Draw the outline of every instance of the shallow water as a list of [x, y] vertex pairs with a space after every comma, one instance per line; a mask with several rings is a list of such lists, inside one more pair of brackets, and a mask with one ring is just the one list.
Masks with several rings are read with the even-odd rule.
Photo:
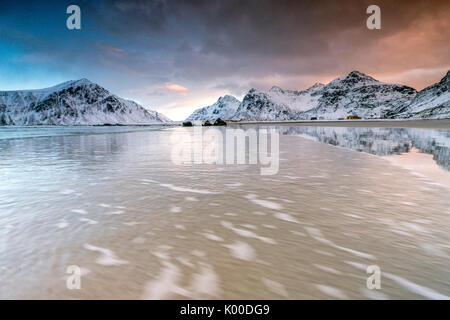
[[[261, 175], [260, 165], [175, 164], [171, 157], [175, 134], [190, 135], [194, 128], [111, 127], [107, 128], [0, 128], [0, 298], [61, 299], [163, 299], [167, 298], [278, 299], [383, 299], [448, 298], [450, 294], [450, 189], [446, 184], [449, 167], [450, 130], [369, 128], [274, 126], [280, 133], [279, 172], [274, 175]], [[378, 265], [381, 270], [381, 290], [369, 290], [366, 286], [368, 265]], [[81, 268], [81, 289], [67, 289], [67, 268], [72, 264]], [[426, 161], [419, 157], [419, 171], [401, 161], [392, 162], [391, 157], [411, 156], [411, 151], [428, 157]], [[429, 174], [430, 166], [439, 173], [440, 181], [433, 180]]]

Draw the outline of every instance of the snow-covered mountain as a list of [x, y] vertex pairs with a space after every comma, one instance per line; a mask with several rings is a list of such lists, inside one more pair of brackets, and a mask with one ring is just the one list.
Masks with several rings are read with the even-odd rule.
[[448, 71], [446, 75], [440, 82], [427, 87], [419, 92], [411, 103], [396, 110], [394, 110], [394, 117], [403, 118], [416, 118], [439, 119], [450, 118], [450, 71]]
[[202, 108], [195, 110], [186, 120], [190, 121], [201, 120], [214, 120], [218, 118], [227, 120], [232, 118], [241, 102], [234, 97], [229, 95], [225, 95], [224, 97], [220, 97], [217, 102], [212, 105]]
[[284, 90], [275, 86], [271, 88], [268, 92], [260, 91], [253, 88], [245, 95], [241, 104], [232, 119], [259, 120], [281, 120], [306, 119], [307, 116], [305, 112], [317, 105], [320, 95], [316, 94], [324, 87], [320, 84], [317, 84], [312, 87], [304, 91], [300, 91]]
[[386, 118], [390, 111], [405, 105], [409, 105], [417, 93], [415, 89], [407, 86], [383, 83], [369, 76], [357, 71], [352, 71], [347, 75], [336, 79], [325, 85], [317, 84], [306, 90], [300, 91], [283, 90], [275, 86], [267, 92], [251, 89], [244, 98], [232, 119], [259, 120], [308, 120], [314, 117], [321, 119], [333, 119], [344, 118], [350, 115], [354, 115], [364, 118]]
[[91, 125], [114, 124], [140, 124], [163, 123], [171, 121], [167, 117], [155, 111], [147, 110], [135, 102], [118, 97], [100, 86], [85, 79], [65, 82], [56, 86], [44, 89], [20, 91], [0, 91], [0, 125]]

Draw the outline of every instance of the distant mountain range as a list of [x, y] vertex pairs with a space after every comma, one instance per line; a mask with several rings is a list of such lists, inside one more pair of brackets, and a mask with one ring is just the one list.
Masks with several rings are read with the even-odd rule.
[[[196, 110], [186, 120], [214, 120], [218, 118], [225, 120], [245, 120], [268, 121], [323, 119], [335, 120], [349, 116], [357, 116], [364, 119], [450, 119], [450, 70], [441, 81], [418, 92], [413, 88], [402, 85], [383, 83], [358, 71], [352, 71], [347, 75], [336, 79], [325, 85], [318, 83], [303, 91], [285, 90], [275, 86], [267, 92], [251, 89], [241, 101], [229, 95], [219, 98], [215, 104]], [[0, 91], [0, 125], [89, 125], [120, 124], [124, 125], [166, 123], [172, 121], [160, 113], [146, 109], [135, 102], [118, 97], [102, 87], [86, 79], [65, 82], [50, 88], [34, 90], [12, 91]]]
[[123, 99], [111, 93], [102, 87], [86, 79], [65, 82], [56, 86], [44, 89], [20, 91], [0, 91], [0, 125], [89, 125], [118, 124], [128, 125], [137, 124], [150, 124], [171, 122], [168, 118], [158, 112], [148, 110], [133, 101]]
[[441, 81], [418, 92], [413, 88], [402, 85], [383, 83], [369, 76], [357, 71], [352, 71], [348, 75], [335, 79], [326, 85], [318, 83], [303, 91], [284, 90], [275, 86], [267, 92], [251, 89], [244, 97], [237, 107], [238, 100], [230, 96], [221, 97], [215, 104], [195, 111], [187, 120], [213, 120], [219, 117], [224, 120], [245, 120], [268, 121], [324, 119], [335, 120], [349, 116], [357, 116], [364, 119], [386, 119], [403, 118], [432, 119], [445, 119], [450, 118], [450, 70]]

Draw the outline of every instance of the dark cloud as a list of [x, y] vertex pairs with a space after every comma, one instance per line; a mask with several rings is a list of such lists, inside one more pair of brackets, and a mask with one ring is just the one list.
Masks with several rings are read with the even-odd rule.
[[[258, 77], [269, 74], [313, 74], [320, 76], [339, 74], [354, 69], [361, 69], [370, 73], [381, 73], [400, 72], [416, 67], [448, 65], [450, 8], [448, 1], [377, 1], [382, 13], [382, 30], [374, 31], [368, 30], [365, 25], [367, 17], [366, 9], [373, 1], [327, 1], [252, 0], [242, 1], [229, 0], [185, 1], [114, 1], [101, 10], [113, 20], [115, 24], [106, 24], [114, 36], [122, 36], [129, 41], [149, 41], [143, 47], [149, 50], [167, 50], [167, 54], [172, 57], [173, 75], [195, 81], [207, 81], [239, 74], [245, 77]], [[388, 40], [402, 40], [396, 37], [402, 35], [415, 40], [403, 49], [401, 41], [395, 45]], [[412, 48], [415, 56], [409, 56]]]
[[[3, 25], [0, 31], [2, 42], [24, 51], [23, 61], [39, 61], [52, 70], [89, 77], [100, 82], [106, 82], [111, 88], [119, 91], [137, 87], [157, 87], [169, 82], [189, 88], [186, 98], [191, 92], [210, 89], [241, 95], [251, 87], [270, 88], [273, 84], [301, 90], [317, 81], [326, 81], [355, 69], [363, 71], [381, 79], [398, 79], [419, 88], [424, 86], [450, 66], [450, 3], [446, 0], [421, 1], [417, 0], [366, 0], [244, 0], [152, 0], [112, 0], [108, 1], [52, 1], [40, 6], [31, 1], [27, 11], [13, 1], [6, 1], [0, 14]], [[73, 2], [82, 7], [83, 27], [80, 32], [70, 32], [64, 27], [65, 7]], [[367, 30], [366, 25], [366, 7], [375, 3], [381, 7], [382, 30]], [[155, 94], [155, 100], [148, 102], [168, 104], [171, 98], [169, 94]], [[149, 90], [140, 99], [150, 99], [149, 93], [159, 91]], [[408, 83], [407, 75], [414, 75]], [[421, 72], [427, 76], [421, 78]]]

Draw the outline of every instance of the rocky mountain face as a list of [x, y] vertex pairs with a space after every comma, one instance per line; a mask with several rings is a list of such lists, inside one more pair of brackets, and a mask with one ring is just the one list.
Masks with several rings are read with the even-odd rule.
[[230, 119], [235, 113], [240, 103], [241, 102], [234, 97], [229, 95], [219, 98], [217, 102], [212, 105], [202, 108], [198, 109], [191, 114], [186, 120], [188, 121], [203, 120], [214, 120], [219, 118], [224, 119]]
[[409, 105], [403, 106], [393, 111], [392, 117], [403, 118], [414, 118], [439, 119], [450, 118], [450, 71], [448, 71], [445, 77], [438, 83], [432, 85], [420, 91]]
[[449, 73], [438, 83], [418, 92], [413, 88], [403, 85], [383, 83], [369, 76], [357, 71], [352, 71], [347, 75], [336, 79], [325, 85], [318, 83], [304, 91], [284, 90], [274, 85], [268, 92], [251, 89], [245, 96], [235, 111], [236, 102], [235, 98], [232, 108], [228, 109], [227, 104], [215, 105], [198, 110], [187, 119], [192, 120], [205, 120], [216, 119], [212, 115], [220, 113], [222, 119], [266, 121], [299, 120], [309, 120], [313, 118], [331, 120], [335, 120], [353, 115], [365, 119], [416, 118], [435, 119], [450, 118]]
[[345, 118], [350, 115], [354, 115], [364, 118], [387, 118], [388, 111], [410, 103], [417, 93], [415, 89], [406, 86], [391, 84], [385, 84], [357, 71], [353, 71], [347, 75], [334, 80], [326, 85], [317, 84], [304, 91], [291, 91], [272, 88], [268, 93], [260, 92], [253, 89], [245, 96], [233, 119], [260, 120], [308, 120], [312, 118], [335, 120], [339, 118]]
[[317, 84], [306, 90], [302, 91], [284, 90], [278, 87], [274, 86], [267, 92], [259, 91], [255, 89], [251, 89], [244, 98], [236, 113], [233, 115], [233, 119], [260, 120], [283, 120], [302, 119], [303, 114], [316, 105], [320, 96], [317, 92], [323, 88], [323, 84]]
[[[358, 71], [352, 71], [347, 75], [336, 79], [325, 85], [319, 83], [303, 91], [285, 90], [275, 86], [266, 92], [252, 89], [245, 95], [242, 102], [229, 95], [220, 98], [213, 105], [196, 110], [187, 120], [214, 120], [218, 118], [224, 119], [269, 121], [323, 119], [334, 120], [352, 115], [367, 119], [412, 118], [423, 119], [450, 119], [450, 70], [441, 81], [418, 92], [411, 87], [400, 85], [383, 83]], [[65, 125], [140, 124], [163, 123], [171, 121], [166, 117], [155, 111], [147, 110], [135, 102], [120, 98], [100, 86], [85, 79], [69, 81], [47, 89], [20, 91], [0, 91], [0, 125]]]
[[156, 111], [147, 110], [135, 102], [118, 97], [100, 86], [85, 79], [69, 81], [53, 87], [44, 89], [23, 91], [0, 91], [0, 125], [72, 125], [137, 124], [165, 123], [171, 120]]

